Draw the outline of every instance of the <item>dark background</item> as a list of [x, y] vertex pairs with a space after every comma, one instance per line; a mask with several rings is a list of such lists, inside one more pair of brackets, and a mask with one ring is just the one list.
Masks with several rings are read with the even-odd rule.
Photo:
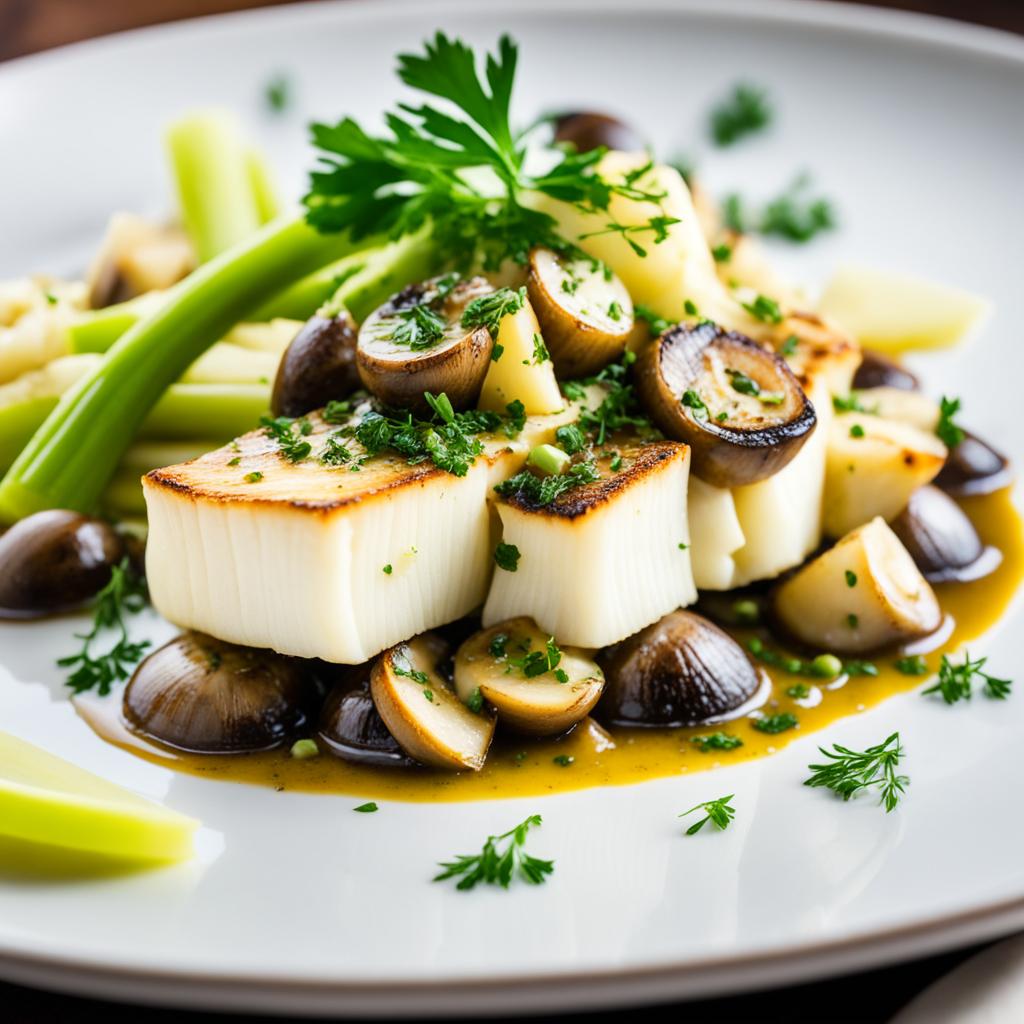
[[[975, 948], [868, 973], [813, 984], [730, 998], [630, 1011], [586, 1014], [565, 1021], [588, 1020], [617, 1024], [641, 1013], [648, 1024], [684, 1019], [694, 1024], [744, 1022], [767, 1024], [881, 1024], [930, 983], [977, 950]], [[0, 0], [0, 61], [103, 34], [195, 16], [271, 5], [274, 0]], [[50, 994], [0, 983], [0, 1018], [8, 1024], [67, 1024], [101, 1019], [108, 1024], [134, 1024], [143, 1013], [148, 1024], [227, 1024], [240, 1018], [166, 1010], [148, 1010]], [[1024, 33], [1024, 0], [866, 0], [873, 6], [921, 12]], [[830, 2], [826, 0], [801, 0], [805, 2]]]

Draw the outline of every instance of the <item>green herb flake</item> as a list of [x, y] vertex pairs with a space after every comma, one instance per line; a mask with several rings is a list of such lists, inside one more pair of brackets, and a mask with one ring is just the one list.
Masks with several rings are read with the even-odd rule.
[[983, 681], [985, 695], [993, 699], [1004, 700], [1010, 696], [1013, 680], [994, 677], [983, 671], [987, 658], [972, 660], [966, 650], [962, 664], [954, 664], [945, 654], [941, 657], [938, 680], [934, 685], [923, 690], [921, 694], [939, 693], [945, 702], [951, 705], [971, 698], [975, 682]]
[[929, 669], [923, 656], [919, 655], [900, 657], [894, 662], [894, 666], [898, 672], [904, 675], [913, 676], [921, 676], [929, 674]]
[[695, 745], [701, 753], [710, 753], [714, 751], [729, 751], [743, 746], [743, 741], [737, 736], [718, 731], [710, 734], [692, 737], [690, 742]]
[[499, 542], [494, 552], [493, 557], [495, 562], [499, 568], [509, 572], [516, 572], [521, 555], [520, 551], [516, 545]]
[[908, 777], [897, 774], [896, 770], [904, 754], [898, 732], [891, 735], [882, 743], [858, 752], [836, 743], [830, 751], [819, 747], [827, 762], [809, 765], [811, 776], [804, 781], [804, 785], [829, 789], [847, 801], [859, 792], [873, 788], [879, 789], [881, 802], [889, 813], [895, 809], [909, 782]]
[[571, 755], [560, 754], [552, 758], [552, 762], [562, 767], [568, 767], [572, 765], [576, 759]]
[[731, 804], [734, 795], [730, 794], [710, 801], [704, 802], [679, 815], [679, 817], [686, 817], [699, 811], [703, 811], [705, 816], [686, 829], [686, 836], [696, 835], [709, 821], [720, 831], [727, 829], [735, 817], [735, 809]]
[[961, 411], [961, 400], [957, 398], [949, 398], [942, 396], [940, 403], [940, 416], [935, 430], [936, 434], [946, 447], [951, 449], [957, 447], [964, 439], [966, 435], [963, 429], [954, 422], [954, 416]]
[[712, 109], [709, 119], [710, 136], [719, 147], [728, 147], [745, 137], [763, 131], [771, 124], [773, 113], [766, 91], [762, 88], [748, 83], [736, 83], [728, 95]]
[[753, 728], [761, 732], [773, 735], [781, 733], [798, 727], [799, 722], [794, 714], [787, 712], [782, 712], [754, 720], [752, 724]]
[[260, 471], [254, 471], [247, 474], [243, 477], [244, 481], [248, 483], [256, 483], [262, 481], [263, 477], [263, 473]]
[[[432, 880], [436, 882], [458, 877], [457, 889], [467, 892], [479, 884], [496, 885], [506, 890], [517, 875], [529, 884], [543, 884], [554, 871], [554, 862], [536, 858], [526, 853], [525, 844], [530, 829], [542, 825], [541, 815], [532, 815], [516, 826], [503, 834], [489, 836], [478, 854], [457, 856], [453, 861], [443, 862], [439, 865], [443, 870]], [[504, 849], [499, 848], [505, 842]]]
[[370, 801], [353, 808], [353, 811], [360, 813], [373, 813], [378, 812], [379, 808], [376, 802]]
[[850, 588], [857, 586], [858, 579], [857, 574], [850, 570], [846, 570], [844, 575], [846, 584]]

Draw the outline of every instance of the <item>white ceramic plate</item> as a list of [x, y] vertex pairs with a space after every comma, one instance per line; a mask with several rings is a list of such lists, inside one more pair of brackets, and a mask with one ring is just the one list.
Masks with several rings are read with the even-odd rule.
[[[950, 709], [910, 694], [795, 743], [775, 758], [710, 774], [538, 799], [438, 806], [386, 804], [377, 815], [353, 815], [351, 799], [276, 792], [172, 774], [103, 744], [71, 713], [52, 659], [69, 647], [72, 622], [0, 627], [0, 726], [203, 820], [200, 856], [188, 866], [130, 876], [0, 874], [0, 974], [14, 980], [129, 999], [237, 1009], [362, 1014], [531, 1010], [613, 1005], [782, 983], [917, 955], [1024, 926], [1024, 825], [1011, 799], [1023, 781], [1024, 696]], [[770, 87], [781, 111], [778, 131], [702, 163], [713, 186], [770, 194], [804, 166], [840, 204], [844, 228], [833, 237], [784, 257], [811, 283], [822, 280], [841, 256], [913, 270], [990, 295], [999, 310], [981, 344], [929, 362], [929, 381], [964, 395], [971, 425], [1020, 455], [1020, 343], [1024, 50], [1019, 40], [957, 25], [833, 5], [521, 1], [497, 4], [319, 4], [206, 20], [84, 45], [0, 67], [0, 274], [76, 268], [113, 209], [161, 210], [168, 194], [159, 142], [160, 124], [186, 107], [214, 100], [242, 110], [297, 192], [307, 160], [302, 125], [311, 116], [374, 116], [394, 97], [393, 56], [442, 26], [483, 45], [507, 29], [523, 44], [518, 112], [576, 105], [618, 110], [667, 151], [696, 137], [709, 102], [740, 75]], [[819, 739], [865, 746], [898, 728], [904, 736], [912, 785], [903, 809], [886, 817], [870, 798], [845, 804], [799, 785]], [[534, 812], [546, 820], [531, 847], [558, 862], [548, 885], [463, 894], [429, 881], [435, 863]], [[727, 832], [682, 839], [676, 812], [726, 791], [736, 793], [737, 823]], [[300, 109], [281, 119], [262, 110], [262, 85], [278, 70], [294, 76]], [[1018, 611], [983, 646], [1004, 675], [1020, 671]]]

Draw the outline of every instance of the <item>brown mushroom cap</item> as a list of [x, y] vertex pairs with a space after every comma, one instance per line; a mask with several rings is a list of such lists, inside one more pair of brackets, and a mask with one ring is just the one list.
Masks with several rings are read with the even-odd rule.
[[748, 703], [762, 686], [764, 679], [735, 640], [707, 619], [679, 609], [607, 651], [602, 658], [607, 683], [596, 713], [597, 718], [615, 725], [689, 727], [726, 717]]
[[640, 355], [633, 369], [637, 391], [647, 411], [667, 436], [691, 445], [694, 474], [719, 488], [746, 485], [770, 477], [791, 461], [815, 428], [817, 414], [785, 360], [748, 338], [706, 321], [693, 325], [682, 322], [651, 343]]
[[369, 688], [369, 681], [372, 664], [368, 663], [353, 669], [330, 690], [321, 709], [317, 736], [326, 749], [342, 759], [356, 763], [387, 767], [409, 767], [417, 763], [408, 757], [391, 734], [375, 707]]
[[78, 605], [98, 593], [110, 580], [112, 569], [125, 555], [125, 545], [118, 533], [108, 524], [71, 511], [54, 509], [37, 513], [21, 520], [0, 537], [0, 617], [31, 617]]
[[924, 486], [915, 491], [903, 512], [890, 523], [891, 528], [903, 544], [928, 582], [965, 581], [978, 578], [994, 570], [1002, 559], [996, 549], [986, 548], [970, 520], [954, 500], [936, 487]]
[[275, 378], [270, 407], [275, 416], [299, 417], [324, 406], [330, 401], [344, 399], [361, 386], [356, 360], [357, 326], [346, 310], [325, 317], [317, 314], [310, 318], [291, 341], [282, 358]]
[[591, 260], [566, 258], [546, 247], [536, 247], [530, 251], [527, 286], [530, 302], [540, 324], [544, 341], [559, 378], [573, 378], [593, 375], [621, 355], [633, 330], [634, 322], [633, 303], [626, 288], [618, 277]]
[[852, 387], [857, 390], [870, 389], [876, 387], [890, 387], [908, 391], [917, 391], [920, 387], [920, 382], [915, 374], [893, 360], [879, 353], [869, 349], [862, 349], [862, 360], [853, 378]]
[[603, 147], [611, 150], [634, 151], [646, 149], [645, 144], [636, 131], [623, 121], [610, 115], [591, 111], [574, 111], [561, 114], [554, 119], [555, 130], [554, 137], [555, 142], [571, 144], [578, 152], [586, 152]]
[[991, 493], [1009, 485], [1013, 478], [1012, 468], [1008, 459], [972, 432], [965, 432], [965, 438], [957, 445], [950, 449], [942, 469], [935, 479], [935, 485], [953, 497], [964, 497]]
[[[494, 342], [486, 326], [467, 328], [461, 325], [462, 314], [471, 301], [495, 290], [485, 278], [475, 277], [458, 283], [444, 293], [439, 288], [445, 278], [437, 278], [405, 288], [368, 317], [359, 331], [356, 358], [359, 376], [364, 386], [386, 405], [422, 413], [430, 411], [423, 392], [445, 393], [457, 411], [475, 405], [489, 365]], [[397, 342], [393, 336], [407, 314], [415, 307], [428, 305], [445, 323], [443, 335], [437, 342], [417, 349]]]
[[236, 646], [196, 632], [183, 633], [149, 655], [136, 669], [123, 695], [123, 717], [132, 731], [166, 745], [193, 753], [226, 754], [264, 750], [281, 745], [306, 726], [314, 689], [303, 663], [268, 651]]

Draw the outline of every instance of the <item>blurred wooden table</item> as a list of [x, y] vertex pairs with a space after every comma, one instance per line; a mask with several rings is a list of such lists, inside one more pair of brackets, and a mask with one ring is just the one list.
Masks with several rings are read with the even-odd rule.
[[[972, 952], [968, 950], [856, 976], [768, 992], [689, 1004], [661, 1006], [639, 1011], [650, 1024], [687, 1019], [694, 1022], [781, 1024], [883, 1024], [912, 997]], [[0, 60], [116, 31], [207, 14], [271, 5], [273, 0], [31, 0], [0, 0]], [[101, 1019], [107, 1024], [133, 1024], [140, 1017], [140, 1008], [55, 995], [0, 983], [0, 1019], [6, 1024], [58, 1024]], [[1024, 33], [1024, 0], [867, 0], [871, 5], [930, 13]], [[241, 1017], [143, 1010], [148, 1024], [230, 1024]], [[587, 1015], [587, 1021], [622, 1024], [638, 1015], [636, 1011]], [[583, 1018], [565, 1018], [567, 1024]]]
[[[116, 31], [207, 14], [264, 6], [291, 0], [0, 0], [0, 60]], [[928, 13], [1024, 33], [1024, 2], [1020, 0], [860, 0], [876, 6]]]

